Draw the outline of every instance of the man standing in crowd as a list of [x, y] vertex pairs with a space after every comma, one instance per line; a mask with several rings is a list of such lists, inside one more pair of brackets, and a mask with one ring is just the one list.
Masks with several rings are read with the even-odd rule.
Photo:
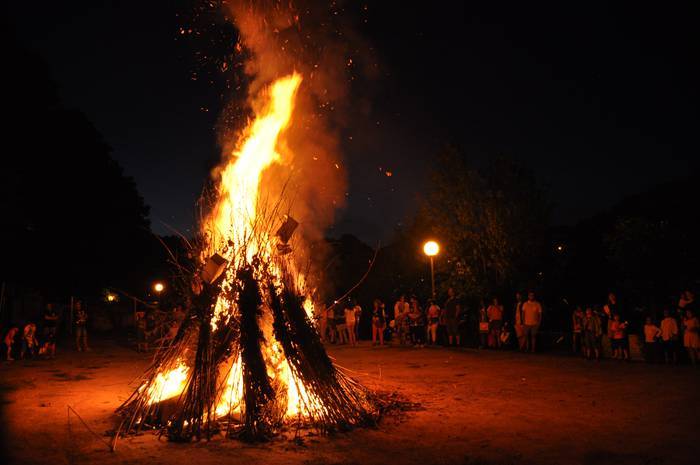
[[83, 307], [81, 302], [77, 301], [75, 304], [75, 318], [76, 340], [77, 351], [89, 351], [87, 340], [87, 324], [88, 316], [86, 311]]
[[536, 350], [536, 338], [542, 318], [542, 306], [535, 298], [535, 293], [531, 290], [528, 294], [528, 299], [522, 306], [524, 329], [523, 335], [525, 339], [527, 350], [534, 353]]

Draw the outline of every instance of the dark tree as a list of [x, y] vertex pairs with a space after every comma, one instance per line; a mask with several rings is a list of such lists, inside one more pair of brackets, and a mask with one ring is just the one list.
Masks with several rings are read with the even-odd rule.
[[6, 41], [5, 62], [11, 64], [6, 73], [8, 94], [5, 101], [6, 129], [1, 186], [2, 210], [0, 232], [5, 254], [0, 271], [2, 280], [42, 290], [50, 294], [63, 296], [75, 293], [98, 293], [100, 288], [109, 285], [129, 286], [143, 276], [143, 255], [156, 244], [150, 233], [147, 208], [132, 179], [126, 176], [111, 155], [111, 148], [83, 114], [62, 105], [44, 64], [40, 58]]
[[448, 148], [440, 154], [438, 166], [433, 176], [432, 189], [426, 201], [424, 213], [436, 237], [443, 245], [445, 259], [438, 261], [438, 267], [446, 279], [444, 283], [464, 290], [469, 297], [480, 297], [521, 282], [528, 277], [541, 250], [548, 222], [549, 207], [544, 194], [531, 173], [511, 160], [504, 157], [491, 158], [483, 167], [476, 167], [470, 164], [466, 156], [453, 148]]

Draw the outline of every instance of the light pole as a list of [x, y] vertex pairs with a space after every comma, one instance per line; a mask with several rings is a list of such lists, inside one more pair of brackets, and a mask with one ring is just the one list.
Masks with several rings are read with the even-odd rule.
[[431, 240], [426, 242], [423, 246], [423, 251], [430, 259], [431, 274], [431, 278], [432, 298], [435, 299], [435, 289], [434, 266], [434, 258], [439, 252], [440, 248], [438, 243]]

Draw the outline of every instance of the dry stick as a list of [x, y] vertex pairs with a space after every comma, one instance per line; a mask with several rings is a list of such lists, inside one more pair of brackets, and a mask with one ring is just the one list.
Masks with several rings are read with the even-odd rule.
[[352, 287], [341, 297], [335, 300], [335, 302], [340, 302], [348, 296], [358, 287], [362, 284], [369, 274], [374, 264], [380, 249], [381, 242], [378, 242], [378, 245], [374, 253], [374, 255], [370, 263], [368, 268], [365, 273], [357, 283]]
[[115, 452], [111, 445], [102, 439], [103, 438], [93, 431], [76, 411], [69, 405], [67, 405], [68, 410], [69, 414], [68, 416], [69, 422], [69, 432], [70, 430], [70, 411], [81, 421], [81, 423], [85, 426], [87, 430], [100, 440], [105, 446], [107, 446], [110, 452]]

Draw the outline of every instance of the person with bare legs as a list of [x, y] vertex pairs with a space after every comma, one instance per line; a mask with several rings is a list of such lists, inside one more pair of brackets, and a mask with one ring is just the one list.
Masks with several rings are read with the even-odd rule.
[[12, 356], [12, 351], [15, 341], [16, 336], [19, 331], [19, 327], [12, 327], [5, 336], [4, 341], [6, 348], [6, 359], [9, 361], [14, 361], [14, 358]]
[[527, 348], [530, 352], [534, 353], [536, 350], [536, 343], [537, 335], [542, 319], [542, 306], [535, 298], [535, 293], [531, 290], [528, 294], [528, 300], [523, 305], [524, 336], [526, 340]]
[[523, 301], [523, 297], [521, 292], [516, 292], [516, 301], [514, 313], [514, 327], [516, 336], [518, 343], [518, 347], [520, 351], [526, 351], [526, 341], [524, 335], [524, 321], [522, 309]]
[[592, 307], [587, 307], [585, 313], [582, 324], [584, 344], [584, 354], [587, 359], [592, 359], [594, 356], [596, 360], [600, 360], [601, 338], [603, 333], [601, 321], [597, 314], [593, 312]]
[[700, 323], [697, 317], [692, 310], [686, 307], [683, 321], [684, 331], [683, 339], [684, 345], [688, 353], [693, 366], [697, 366], [700, 354]]
[[345, 326], [347, 335], [347, 339], [348, 343], [352, 346], [357, 346], [355, 327], [356, 323], [356, 306], [350, 299], [346, 306], [344, 311], [345, 319]]
[[384, 333], [386, 326], [386, 321], [385, 304], [380, 299], [376, 299], [373, 301], [372, 322], [372, 344], [377, 345], [384, 346]]
[[77, 301], [75, 304], [75, 320], [76, 342], [77, 351], [89, 351], [87, 339], [87, 327], [88, 315], [81, 302]]

